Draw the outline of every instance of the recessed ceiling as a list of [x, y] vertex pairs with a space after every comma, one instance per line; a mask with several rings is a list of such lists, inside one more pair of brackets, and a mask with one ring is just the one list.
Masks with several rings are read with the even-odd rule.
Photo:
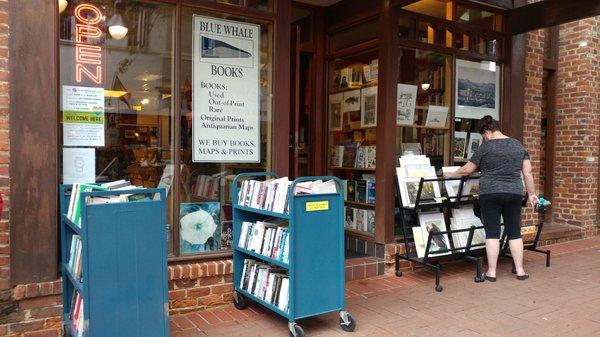
[[312, 5], [321, 6], [327, 7], [340, 1], [342, 0], [296, 0], [299, 2], [308, 4]]

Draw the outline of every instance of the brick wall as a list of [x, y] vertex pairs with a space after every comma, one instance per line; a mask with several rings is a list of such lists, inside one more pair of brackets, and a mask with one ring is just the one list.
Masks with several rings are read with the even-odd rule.
[[[556, 155], [554, 209], [554, 222], [565, 223], [580, 226], [586, 230], [586, 235], [593, 235], [597, 232], [598, 216], [597, 212], [598, 182], [598, 155], [600, 120], [598, 113], [600, 106], [600, 36], [600, 16], [562, 25], [560, 28], [557, 82]], [[587, 46], [581, 44], [586, 41]]]
[[[528, 151], [530, 155], [533, 171], [534, 180], [536, 185], [536, 191], [540, 191], [541, 187], [541, 179], [540, 181], [542, 157], [541, 137], [542, 101], [543, 85], [542, 87], [545, 32], [544, 30], [537, 30], [527, 34], [527, 38], [525, 60], [525, 95], [524, 114], [523, 137], [523, 145]], [[537, 214], [533, 212], [531, 208], [527, 208], [524, 212], [523, 217], [523, 225], [530, 225], [537, 222]]]

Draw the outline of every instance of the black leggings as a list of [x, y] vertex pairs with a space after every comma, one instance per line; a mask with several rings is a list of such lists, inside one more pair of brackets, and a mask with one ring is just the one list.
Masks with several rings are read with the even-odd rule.
[[500, 226], [501, 214], [504, 221], [504, 227], [509, 240], [517, 239], [521, 238], [520, 226], [521, 208], [523, 196], [519, 194], [498, 193], [488, 194], [480, 195], [479, 199], [480, 207], [481, 219], [485, 227], [486, 239], [499, 239], [501, 233]]

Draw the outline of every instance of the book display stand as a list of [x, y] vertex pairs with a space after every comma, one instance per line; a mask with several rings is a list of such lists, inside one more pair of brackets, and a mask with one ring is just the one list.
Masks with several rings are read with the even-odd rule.
[[[273, 172], [260, 172], [258, 173], [243, 173], [236, 176], [232, 185], [233, 222], [234, 304], [237, 309], [245, 309], [248, 299], [288, 319], [289, 336], [304, 336], [304, 331], [295, 321], [299, 319], [336, 311], [340, 313], [340, 327], [346, 331], [353, 331], [357, 322], [345, 309], [344, 238], [343, 215], [344, 204], [341, 180], [335, 177], [301, 177], [293, 181], [287, 191], [287, 213], [281, 213], [238, 205], [238, 197], [240, 190], [240, 183], [244, 180], [255, 179], [280, 178]], [[244, 222], [266, 221], [270, 219], [277, 219], [287, 222], [286, 230], [289, 235], [288, 255], [286, 259], [277, 259], [252, 250], [240, 247], [240, 236]], [[284, 308], [259, 296], [242, 286], [244, 282], [242, 275], [246, 275], [245, 260], [253, 260], [264, 264], [265, 268], [277, 269], [289, 282]], [[319, 180], [335, 180], [337, 193], [295, 195], [296, 186], [300, 182]]]
[[[461, 194], [466, 180], [479, 179], [478, 177], [449, 178], [421, 178], [417, 192], [414, 207], [407, 207], [403, 206], [400, 198], [401, 194], [397, 178], [396, 181], [398, 207], [409, 214], [409, 221], [403, 221], [401, 226], [403, 238], [406, 249], [406, 254], [395, 253], [395, 270], [396, 276], [402, 276], [400, 269], [400, 259], [406, 260], [435, 270], [435, 291], [440, 292], [444, 290], [440, 282], [441, 262], [445, 261], [461, 259], [475, 263], [476, 270], [474, 281], [479, 283], [484, 281], [484, 276], [482, 273], [482, 257], [477, 256], [473, 256], [471, 249], [475, 247], [482, 247], [484, 244], [473, 245], [472, 241], [475, 230], [483, 228], [483, 226], [472, 226], [467, 229], [463, 229], [451, 230], [448, 221], [444, 221], [446, 229], [445, 231], [429, 232], [425, 247], [425, 255], [422, 257], [417, 257], [416, 249], [411, 250], [411, 240], [414, 244], [414, 238], [407, 229], [412, 227], [419, 226], [418, 213], [423, 210], [440, 209], [446, 214], [451, 208], [456, 208], [463, 205], [473, 204], [478, 199], [473, 196], [465, 195]], [[453, 180], [460, 180], [457, 196], [453, 197], [448, 196], [441, 198], [441, 202], [434, 200], [422, 199], [423, 184], [427, 182], [439, 183]], [[431, 242], [437, 238], [444, 236], [448, 237], [450, 248], [436, 251], [435, 256], [431, 256]], [[454, 242], [453, 234], [468, 232], [468, 237], [465, 245], [461, 246]]]
[[[127, 336], [136, 337], [169, 337], [169, 327], [167, 269], [167, 237], [164, 189], [135, 189], [123, 191], [109, 191], [81, 192], [78, 201], [81, 213], [81, 223], [74, 223], [68, 215], [72, 185], [60, 185], [61, 263], [63, 295], [63, 336], [79, 337]], [[148, 197], [137, 201], [112, 203], [88, 204], [88, 198], [104, 198], [134, 194]], [[75, 239], [77, 244], [71, 244]]]

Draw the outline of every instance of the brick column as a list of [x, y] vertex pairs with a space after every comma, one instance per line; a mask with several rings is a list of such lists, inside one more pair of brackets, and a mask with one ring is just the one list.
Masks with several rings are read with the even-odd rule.
[[[543, 59], [545, 30], [537, 30], [527, 34], [527, 45], [525, 57], [525, 92], [523, 134], [523, 145], [529, 152], [533, 169], [533, 174], [536, 187], [536, 191], [540, 192], [541, 184], [541, 158], [543, 155], [541, 152], [541, 130], [542, 108], [543, 78]], [[537, 216], [530, 207], [523, 211], [523, 225], [534, 225], [537, 221]]]
[[9, 58], [8, 43], [9, 30], [8, 23], [8, 0], [0, 0], [0, 192], [4, 201], [4, 208], [0, 222], [0, 304], [8, 300], [10, 296], [9, 267], [9, 175], [9, 98], [9, 73], [8, 56]]
[[556, 153], [554, 211], [555, 222], [566, 223], [582, 227], [586, 231], [586, 235], [593, 235], [597, 232], [598, 172], [598, 156], [600, 121], [600, 43], [599, 39], [600, 16], [562, 25], [560, 29], [557, 86], [556, 141]]

